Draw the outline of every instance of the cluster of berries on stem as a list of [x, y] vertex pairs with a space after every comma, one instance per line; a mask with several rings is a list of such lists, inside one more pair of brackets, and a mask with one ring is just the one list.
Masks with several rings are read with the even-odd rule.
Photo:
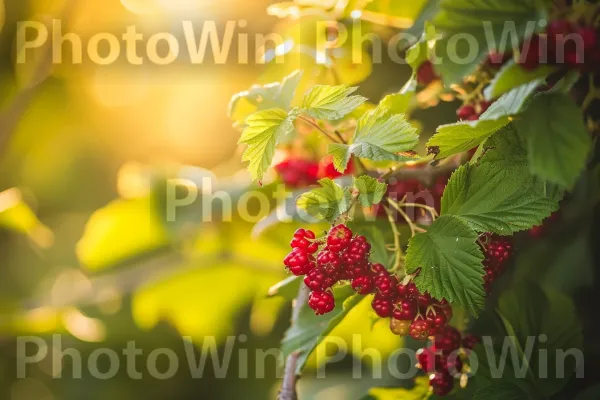
[[417, 351], [417, 368], [428, 374], [430, 389], [432, 393], [438, 396], [444, 396], [450, 393], [454, 387], [456, 377], [460, 378], [463, 368], [463, 358], [480, 340], [477, 336], [471, 335], [462, 336], [460, 332], [453, 327], [449, 326], [443, 330], [434, 335], [433, 339], [428, 347], [422, 348]]
[[600, 66], [600, 42], [595, 27], [574, 23], [566, 19], [558, 19], [549, 23], [544, 34], [536, 34], [524, 43], [521, 50], [521, 56], [518, 62], [525, 70], [534, 70], [542, 64], [558, 65], [564, 64], [571, 68], [586, 72], [592, 72]]
[[509, 260], [513, 253], [513, 246], [511, 238], [488, 233], [488, 234], [483, 235], [482, 239], [485, 258], [483, 262], [485, 272], [484, 279], [484, 287], [488, 295], [491, 291], [492, 284], [502, 275], [505, 270]]
[[353, 173], [354, 169], [353, 163], [351, 160], [343, 173], [338, 172], [334, 166], [332, 157], [328, 156], [319, 161], [303, 158], [291, 157], [275, 165], [274, 168], [283, 183], [290, 188], [297, 188], [310, 186], [316, 184], [319, 179], [326, 178], [334, 179], [344, 175]]

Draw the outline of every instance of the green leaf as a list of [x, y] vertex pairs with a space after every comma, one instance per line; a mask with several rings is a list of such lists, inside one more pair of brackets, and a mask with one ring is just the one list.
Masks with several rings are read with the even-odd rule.
[[407, 113], [411, 107], [414, 101], [415, 97], [415, 91], [407, 91], [402, 93], [395, 93], [387, 95], [380, 101], [379, 106], [387, 110], [387, 115], [402, 114]]
[[543, 65], [532, 71], [527, 70], [520, 65], [514, 62], [514, 60], [510, 60], [500, 69], [488, 87], [483, 91], [487, 100], [492, 100], [508, 92], [514, 88], [528, 83], [535, 80], [544, 79], [554, 72], [558, 69], [556, 66], [548, 65]]
[[336, 305], [333, 311], [325, 315], [319, 316], [315, 315], [313, 310], [304, 303], [299, 305], [300, 309], [297, 320], [294, 323], [286, 332], [281, 344], [281, 348], [284, 358], [295, 352], [301, 352], [297, 362], [296, 369], [297, 374], [300, 374], [305, 364], [308, 357], [317, 346], [344, 318], [350, 311], [354, 307], [362, 300], [362, 296], [355, 294], [350, 285], [334, 288], [334, 294]]
[[376, 179], [366, 175], [364, 175], [354, 179], [354, 185], [359, 192], [358, 200], [363, 207], [369, 207], [375, 204], [379, 204], [384, 196], [387, 189], [387, 184], [380, 182]]
[[472, 400], [528, 400], [532, 397], [519, 386], [514, 383], [508, 382], [498, 382], [484, 387], [478, 388]]
[[229, 102], [228, 116], [236, 121], [243, 122], [247, 116], [256, 111], [274, 108], [277, 108], [289, 111], [297, 88], [302, 77], [302, 72], [297, 70], [284, 78], [281, 82], [277, 82], [264, 85], [255, 85], [246, 91], [235, 94]]
[[532, 173], [566, 188], [570, 188], [584, 169], [591, 146], [591, 139], [584, 122], [580, 109], [566, 94], [558, 92], [556, 93], [540, 94], [534, 97], [530, 105], [515, 123], [517, 130], [528, 146], [529, 162]]
[[493, 134], [510, 123], [510, 117], [519, 113], [528, 99], [542, 82], [541, 80], [537, 80], [515, 88], [501, 97], [495, 102], [481, 115], [479, 120], [475, 121], [464, 121], [452, 124], [443, 125], [438, 128], [437, 132], [427, 143], [429, 153], [434, 154], [436, 158], [444, 158], [462, 152], [470, 150], [484, 141]]
[[[497, 311], [504, 325], [507, 335], [516, 337], [518, 347], [523, 355], [527, 355], [528, 341], [534, 340], [529, 357], [527, 378], [544, 398], [548, 398], [561, 390], [568, 382], [576, 367], [574, 357], [565, 357], [564, 377], [557, 377], [550, 367], [546, 378], [540, 377], [540, 367], [557, 366], [558, 350], [563, 351], [574, 349], [582, 349], [583, 343], [582, 328], [574, 305], [570, 298], [558, 292], [541, 288], [528, 280], [519, 284], [509, 291], [503, 293], [499, 300]], [[541, 360], [537, 357], [543, 349], [547, 355], [547, 360]], [[545, 335], [545, 340], [539, 340], [540, 335]]]
[[412, 46], [406, 51], [406, 60], [413, 70], [413, 77], [416, 76], [417, 71], [422, 64], [430, 58], [430, 44], [435, 43], [435, 28], [429, 23], [425, 21], [423, 34], [420, 40]]
[[478, 235], [464, 222], [455, 216], [440, 216], [429, 228], [427, 232], [418, 234], [410, 239], [406, 259], [406, 271], [411, 274], [420, 270], [419, 274], [415, 279], [415, 283], [420, 291], [430, 293], [433, 297], [440, 299], [444, 298], [451, 302], [456, 301], [473, 315], [477, 315], [483, 309], [485, 298], [485, 292], [483, 288], [483, 278], [484, 272], [482, 264], [483, 256], [480, 246], [476, 242]]
[[359, 119], [354, 136], [354, 142], [350, 146], [349, 151], [356, 156], [376, 161], [390, 160], [395, 161], [406, 161], [415, 159], [415, 155], [405, 155], [397, 153], [406, 152], [413, 149], [418, 142], [417, 130], [407, 121], [403, 114], [389, 115], [388, 111], [385, 107], [379, 106], [376, 109], [369, 112]]
[[[495, 50], [502, 54], [518, 43], [510, 43], [513, 35], [509, 34], [507, 20], [514, 24], [514, 38], [519, 42], [541, 27], [541, 23], [545, 17], [545, 10], [534, 0], [443, 0], [440, 5], [440, 11], [434, 19], [433, 24], [438, 34], [442, 34], [443, 38], [437, 41], [435, 47], [435, 53], [439, 59], [439, 63], [434, 63], [435, 70], [442, 78], [446, 85], [459, 82], [474, 72], [477, 66], [486, 57], [490, 50]], [[502, 44], [502, 35], [505, 39]], [[466, 40], [466, 36], [471, 39]]]
[[328, 155], [329, 153], [333, 158], [333, 163], [335, 168], [338, 172], [343, 173], [346, 169], [350, 159], [351, 155], [348, 145], [342, 144], [332, 143], [327, 146]]
[[350, 87], [346, 85], [331, 86], [327, 85], [317, 85], [312, 88], [305, 94], [302, 106], [303, 110], [316, 119], [333, 120], [337, 120], [342, 118], [365, 102], [367, 99], [358, 95], [350, 95], [358, 89], [355, 87]]
[[549, 192], [545, 182], [532, 176], [529, 172], [525, 153], [522, 144], [514, 130], [506, 128], [492, 137], [482, 158], [475, 164], [465, 164], [453, 173], [443, 193], [441, 215], [454, 215], [464, 220], [475, 230], [482, 232], [493, 232], [503, 235], [511, 235], [515, 232], [537, 226], [554, 211], [558, 209], [558, 197]]
[[314, 189], [309, 192], [302, 194], [297, 201], [297, 205], [300, 209], [304, 209], [311, 216], [317, 218], [324, 219], [332, 223], [342, 214], [348, 211], [350, 206], [351, 196], [348, 190], [344, 189], [329, 178], [323, 178], [317, 182], [323, 187]]
[[439, 126], [436, 133], [427, 143], [428, 153], [435, 155], [435, 158], [445, 158], [455, 154], [470, 150], [481, 143], [495, 132], [509, 123], [508, 118], [504, 118], [500, 120], [489, 120], [467, 121], [444, 125]]
[[243, 153], [242, 161], [249, 161], [249, 170], [253, 179], [260, 181], [268, 168], [271, 164], [275, 151], [276, 146], [282, 138], [294, 131], [294, 121], [300, 113], [297, 109], [291, 111], [289, 114], [281, 109], [267, 109], [251, 114], [245, 121], [247, 126], [244, 130], [238, 143], [248, 144], [248, 148]]

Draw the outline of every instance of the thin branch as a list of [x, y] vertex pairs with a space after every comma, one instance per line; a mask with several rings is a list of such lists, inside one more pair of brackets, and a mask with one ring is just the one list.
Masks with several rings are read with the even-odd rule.
[[329, 139], [333, 142], [335, 143], [339, 143], [337, 139], [328, 132], [321, 127], [314, 121], [313, 120], [302, 115], [301, 114], [298, 118], [298, 119], [310, 125], [318, 130], [322, 133]]
[[395, 262], [393, 266], [393, 271], [395, 272], [399, 270], [402, 253], [400, 241], [400, 233], [396, 224], [396, 222], [391, 211], [388, 207], [384, 205], [384, 209], [388, 217], [389, 222], [394, 236], [394, 242]]
[[[301, 352], [295, 352], [287, 356], [283, 380], [277, 400], [298, 400], [296, 388], [296, 384], [299, 377], [296, 373], [297, 362]], [[293, 303], [293, 308], [291, 320], [291, 326], [295, 325], [298, 321], [301, 308], [301, 305], [306, 303], [308, 301], [309, 289], [303, 284], [301, 284], [297, 295]]]

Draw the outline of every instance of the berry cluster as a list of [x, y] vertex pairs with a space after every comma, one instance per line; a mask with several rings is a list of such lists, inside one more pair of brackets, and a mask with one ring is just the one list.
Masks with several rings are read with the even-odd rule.
[[565, 64], [570, 67], [585, 72], [595, 71], [600, 65], [600, 40], [598, 40], [598, 34], [593, 27], [575, 24], [565, 19], [549, 22], [545, 33], [533, 36], [523, 44], [519, 63], [524, 69], [531, 70], [536, 69], [541, 63], [554, 64]]
[[434, 81], [441, 79], [435, 72], [432, 63], [429, 61], [424, 61], [418, 68], [416, 74], [416, 79], [419, 84], [424, 85], [428, 85]]
[[513, 252], [513, 246], [511, 241], [509, 238], [500, 236], [493, 234], [486, 234], [483, 239], [487, 242], [484, 248], [484, 252], [485, 258], [483, 262], [485, 272], [484, 279], [484, 287], [487, 293], [491, 293], [491, 287], [494, 281], [503, 273], [510, 258]]
[[309, 186], [315, 184], [319, 178], [319, 164], [311, 160], [296, 158], [290, 158], [274, 166], [274, 168], [286, 186], [294, 188]]
[[299, 158], [290, 158], [285, 160], [274, 166], [275, 171], [276, 171], [285, 185], [292, 188], [304, 187], [316, 184], [319, 179], [327, 177], [327, 178], [334, 179], [340, 176], [353, 173], [353, 165], [351, 160], [346, 170], [342, 173], [335, 170], [332, 157], [325, 157], [319, 162], [311, 160]]
[[419, 349], [417, 352], [417, 367], [429, 375], [430, 390], [436, 395], [441, 396], [447, 395], [454, 388], [454, 379], [459, 377], [463, 368], [463, 362], [460, 351], [461, 347], [465, 352], [470, 350], [480, 341], [478, 337], [471, 335], [467, 335], [462, 337], [460, 332], [452, 327], [448, 326], [442, 331], [441, 331], [434, 336], [432, 343], [429, 347]]
[[478, 120], [481, 114], [482, 114], [489, 108], [493, 101], [481, 101], [476, 103], [464, 105], [457, 109], [457, 117], [461, 120]]
[[[290, 244], [293, 250], [284, 258], [284, 263], [290, 272], [297, 276], [305, 275], [304, 282], [311, 291], [308, 304], [314, 310], [317, 315], [328, 313], [336, 306], [331, 288], [337, 282], [343, 280], [353, 280], [357, 277], [363, 275], [371, 266], [368, 260], [371, 247], [364, 236], [354, 236], [350, 228], [340, 223], [331, 229], [324, 240], [317, 240], [314, 233], [309, 230], [297, 229]], [[319, 251], [319, 245], [322, 241], [325, 245]]]

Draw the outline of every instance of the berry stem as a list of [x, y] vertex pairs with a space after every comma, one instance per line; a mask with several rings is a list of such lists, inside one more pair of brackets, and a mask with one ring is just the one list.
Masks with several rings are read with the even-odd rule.
[[400, 233], [397, 227], [396, 222], [391, 211], [388, 207], [384, 205], [384, 209], [386, 213], [393, 233], [394, 239], [394, 246], [393, 250], [395, 253], [395, 261], [392, 270], [395, 273], [400, 269], [401, 265], [401, 260], [403, 256], [400, 241]]
[[426, 230], [417, 226], [406, 213], [398, 203], [393, 200], [389, 198], [387, 200], [390, 205], [397, 211], [399, 212], [406, 222], [411, 230], [411, 237], [415, 236], [417, 232], [421, 233], [426, 232]]
[[302, 115], [301, 115], [297, 118], [315, 128], [322, 133], [329, 139], [333, 142], [336, 143], [340, 143], [335, 137], [330, 135], [330, 133], [325, 130], [321, 127], [313, 120], [309, 118]]

